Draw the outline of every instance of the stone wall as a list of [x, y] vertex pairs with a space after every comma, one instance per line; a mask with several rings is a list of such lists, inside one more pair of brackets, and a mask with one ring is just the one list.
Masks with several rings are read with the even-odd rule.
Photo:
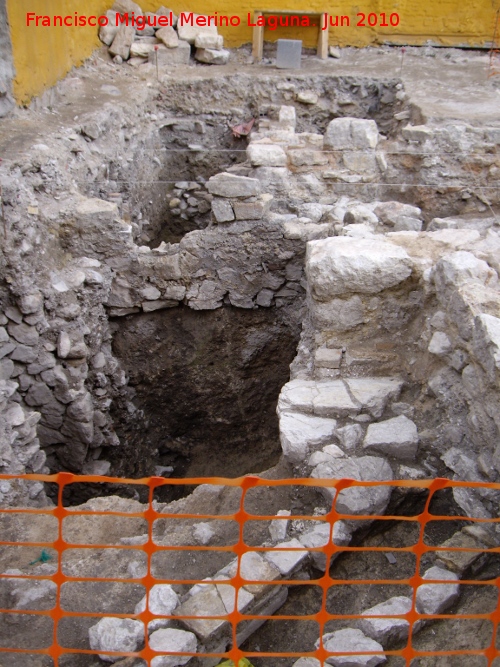
[[0, 0], [0, 118], [6, 115], [14, 106], [14, 101], [12, 95], [12, 81], [14, 74], [10, 33], [6, 4], [6, 0]]

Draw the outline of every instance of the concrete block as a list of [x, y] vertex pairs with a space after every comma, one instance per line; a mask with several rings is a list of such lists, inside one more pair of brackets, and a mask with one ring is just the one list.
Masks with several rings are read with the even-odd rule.
[[302, 40], [295, 40], [277, 39], [277, 50], [276, 67], [282, 69], [297, 69], [301, 67]]
[[156, 66], [156, 60], [158, 57], [158, 67], [161, 68], [177, 64], [189, 64], [191, 49], [190, 45], [186, 41], [179, 40], [178, 46], [174, 48], [168, 48], [162, 44], [158, 45], [157, 48], [149, 53], [148, 58], [149, 62]]

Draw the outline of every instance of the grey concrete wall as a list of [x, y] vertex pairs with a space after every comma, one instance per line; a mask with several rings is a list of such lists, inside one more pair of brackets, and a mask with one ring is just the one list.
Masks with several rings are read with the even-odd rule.
[[0, 0], [0, 117], [4, 116], [14, 107], [14, 101], [12, 97], [12, 81], [14, 74], [9, 24], [7, 15], [6, 0]]

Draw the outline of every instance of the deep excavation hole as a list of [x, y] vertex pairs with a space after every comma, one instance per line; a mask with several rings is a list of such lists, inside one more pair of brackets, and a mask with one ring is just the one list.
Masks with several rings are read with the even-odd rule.
[[153, 472], [157, 466], [171, 468], [170, 476], [179, 477], [222, 475], [232, 477], [251, 472], [260, 472], [276, 464], [281, 453], [276, 412], [277, 396], [289, 376], [289, 366], [295, 355], [300, 330], [295, 307], [247, 310], [226, 306], [214, 311], [194, 311], [185, 307], [164, 310], [114, 323], [114, 351], [129, 376], [129, 386], [135, 390], [134, 411], [129, 417], [118, 412], [116, 418], [123, 445], [112, 464], [119, 470], [139, 476]]

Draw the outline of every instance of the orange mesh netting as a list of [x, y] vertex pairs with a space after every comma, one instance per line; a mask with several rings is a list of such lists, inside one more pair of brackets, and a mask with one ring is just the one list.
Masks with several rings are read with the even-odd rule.
[[[325, 546], [307, 549], [325, 554], [327, 561], [326, 573], [314, 579], [251, 580], [252, 586], [310, 586], [321, 587], [321, 604], [316, 613], [305, 615], [280, 615], [279, 609], [273, 616], [242, 613], [236, 603], [231, 613], [202, 618], [217, 618], [230, 624], [233, 636], [226, 653], [197, 653], [199, 657], [216, 659], [231, 659], [236, 666], [242, 657], [267, 660], [270, 665], [280, 658], [316, 657], [321, 663], [336, 653], [326, 650], [321, 641], [317, 650], [305, 650], [299, 653], [243, 651], [237, 641], [238, 626], [252, 620], [295, 621], [300, 633], [300, 621], [315, 622], [320, 639], [332, 626], [332, 622], [350, 620], [352, 628], [360, 614], [340, 614], [329, 605], [329, 594], [335, 587], [369, 585], [410, 587], [414, 594], [411, 611], [402, 616], [410, 623], [409, 639], [402, 649], [385, 651], [385, 656], [400, 656], [393, 664], [410, 665], [428, 664], [415, 659], [430, 656], [481, 656], [484, 665], [492, 665], [499, 654], [496, 641], [500, 611], [497, 600], [500, 577], [487, 577], [460, 581], [461, 586], [495, 587], [495, 607], [481, 613], [425, 615], [418, 613], [415, 604], [417, 589], [423, 582], [421, 564], [432, 552], [447, 551], [477, 552], [482, 554], [498, 554], [500, 548], [493, 545], [481, 549], [431, 545], [426, 529], [433, 522], [466, 521], [471, 524], [487, 523], [495, 528], [499, 519], [474, 518], [463, 516], [440, 516], [431, 512], [431, 502], [435, 494], [452, 487], [498, 491], [500, 485], [451, 481], [443, 479], [410, 481], [364, 482], [349, 480], [290, 479], [268, 480], [253, 476], [235, 479], [214, 478], [176, 479], [153, 478], [133, 480], [61, 473], [56, 475], [0, 476], [0, 480], [23, 480], [57, 484], [57, 506], [40, 509], [12, 508], [0, 510], [0, 526], [11, 526], [22, 519], [26, 528], [16, 535], [2, 529], [0, 544], [0, 584], [16, 579], [49, 580], [55, 593], [55, 600], [51, 609], [8, 608], [0, 609], [0, 619], [6, 622], [0, 643], [0, 656], [19, 654], [50, 656], [53, 665], [72, 664], [63, 656], [98, 653], [89, 649], [61, 646], [61, 624], [87, 618], [94, 624], [104, 615], [142, 620], [146, 626], [157, 617], [148, 609], [139, 614], [81, 612], [68, 609], [62, 594], [63, 586], [71, 582], [114, 582], [142, 585], [147, 592], [157, 583], [194, 585], [202, 580], [189, 578], [189, 567], [176, 578], [162, 578], [155, 573], [154, 558], [163, 552], [181, 551], [198, 552], [227, 552], [237, 559], [238, 565], [226, 583], [234, 587], [235, 596], [250, 581], [241, 577], [241, 558], [248, 552], [270, 552], [271, 546], [253, 546], [245, 543], [245, 527], [249, 522], [268, 521], [277, 517], [250, 513], [245, 501], [251, 489], [289, 486], [335, 489], [331, 510], [320, 516], [288, 515], [284, 520], [327, 522], [330, 528], [330, 539]], [[414, 516], [353, 516], [339, 513], [336, 508], [337, 495], [345, 488], [388, 487], [419, 490], [426, 495], [424, 510]], [[200, 484], [240, 488], [239, 509], [231, 514], [167, 514], [158, 510], [154, 491], [165, 485], [196, 485]], [[75, 483], [106, 483], [148, 486], [149, 501], [140, 512], [99, 512], [65, 507], [63, 501], [64, 488]], [[415, 564], [412, 577], [387, 579], [344, 579], [331, 576], [328, 565], [339, 552], [390, 552], [395, 557], [405, 553], [411, 554]], [[452, 619], [456, 621], [474, 620], [489, 623], [492, 635], [489, 645], [468, 649], [446, 645], [431, 651], [415, 648], [415, 624], [422, 619]], [[160, 545], [154, 542], [153, 523], [161, 519], [187, 521], [237, 521], [239, 537], [235, 543], [226, 546]], [[332, 537], [335, 521], [354, 520], [411, 522], [416, 536], [414, 543], [406, 546], [339, 546], [333, 543]], [[144, 525], [147, 541], [142, 544], [97, 544], [73, 539], [64, 526], [69, 517], [89, 515], [133, 518]], [[65, 565], [65, 554], [75, 550], [108, 550], [117, 563], [117, 577], [80, 576]], [[142, 572], [118, 573], [119, 550], [133, 550], [142, 554], [145, 566]], [[15, 615], [34, 624], [46, 623], [42, 645], [25, 644], [25, 639]], [[41, 521], [53, 522], [54, 533], [47, 529], [47, 541], [29, 541], [29, 526]], [[46, 572], [35, 576], [26, 573], [26, 557], [20, 555], [24, 547], [30, 557], [41, 552], [41, 556], [29, 564], [48, 562], [51, 566]], [[122, 652], [118, 655], [141, 657], [149, 666], [158, 654], [150, 647], [146, 631], [143, 649], [135, 653]], [[22, 574], [15, 570], [15, 558], [24, 564]], [[168, 618], [194, 618], [177, 614]], [[470, 657], [459, 664], [468, 665]]]

